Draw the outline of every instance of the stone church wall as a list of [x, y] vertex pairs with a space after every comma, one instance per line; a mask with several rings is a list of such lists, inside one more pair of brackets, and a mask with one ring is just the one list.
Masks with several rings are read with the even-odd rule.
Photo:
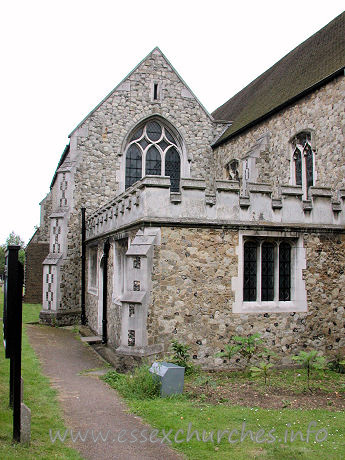
[[327, 355], [345, 351], [345, 325], [344, 321], [345, 295], [341, 287], [344, 283], [345, 249], [345, 235], [337, 233], [304, 233], [303, 238], [306, 254], [306, 268], [303, 272], [307, 291], [308, 313], [287, 312], [283, 313], [253, 313], [243, 314], [233, 313], [234, 293], [232, 289], [232, 277], [238, 276], [238, 231], [229, 229], [163, 227], [161, 231], [161, 245], [155, 248], [152, 301], [148, 322], [149, 343], [164, 343], [166, 351], [174, 338], [190, 345], [195, 363], [210, 367], [226, 365], [221, 359], [213, 357], [235, 335], [246, 335], [258, 332], [262, 335], [268, 348], [277, 353], [279, 362], [284, 365], [291, 365], [291, 356], [303, 349], [316, 349]]
[[25, 253], [26, 262], [25, 265], [25, 291], [24, 302], [36, 304], [37, 303], [42, 303], [42, 264], [49, 252], [49, 243], [40, 241], [39, 236], [36, 232], [35, 237], [30, 241], [26, 248]]
[[345, 188], [345, 164], [343, 151], [345, 136], [344, 130], [345, 122], [345, 114], [343, 104], [345, 96], [345, 78], [341, 76], [292, 105], [218, 147], [215, 152], [217, 159], [217, 177], [225, 177], [225, 165], [234, 159], [242, 160], [250, 152], [259, 157], [255, 160], [259, 176], [253, 182], [264, 182], [274, 185], [276, 193], [280, 185], [289, 185], [291, 179], [290, 174], [290, 164], [292, 156], [292, 148], [290, 142], [294, 135], [303, 130], [312, 130], [312, 148], [316, 150], [315, 158], [316, 186], [326, 186], [334, 189]]
[[[74, 310], [80, 306], [80, 258], [81, 236], [80, 208], [85, 207], [88, 215], [115, 196], [125, 177], [121, 176], [125, 159], [123, 153], [125, 139], [133, 128], [145, 118], [154, 115], [161, 116], [173, 125], [180, 133], [185, 143], [186, 168], [190, 170], [190, 177], [205, 179], [210, 189], [214, 178], [214, 166], [213, 153], [210, 146], [217, 136], [224, 128], [224, 124], [216, 124], [190, 92], [172, 69], [160, 52], [156, 50], [111, 94], [96, 108], [71, 136], [71, 151], [66, 161], [74, 157], [77, 166], [74, 175], [73, 206], [70, 210], [67, 239], [67, 255], [61, 267], [61, 309], [66, 310]], [[152, 101], [152, 85], [156, 80], [160, 86], [160, 97], [158, 101]]]

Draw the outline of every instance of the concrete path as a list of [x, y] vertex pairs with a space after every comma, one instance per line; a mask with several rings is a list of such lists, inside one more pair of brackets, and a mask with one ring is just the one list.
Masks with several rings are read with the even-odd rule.
[[[83, 436], [89, 429], [86, 442], [71, 443], [86, 459], [99, 460], [119, 459], [124, 460], [141, 460], [150, 459], [181, 460], [182, 457], [170, 449], [166, 444], [159, 442], [153, 443], [148, 440], [143, 442], [152, 430], [150, 426], [144, 424], [139, 417], [126, 413], [127, 409], [114, 390], [109, 387], [95, 375], [86, 373], [79, 375], [83, 371], [104, 367], [104, 361], [87, 345], [78, 340], [73, 333], [69, 330], [36, 325], [26, 325], [30, 343], [34, 349], [42, 365], [43, 372], [49, 377], [53, 385], [58, 391], [58, 396], [64, 412], [65, 425], [75, 433], [79, 430]], [[96, 443], [92, 438], [92, 429], [95, 437], [101, 431], [104, 438], [109, 431], [107, 442], [100, 440]], [[139, 439], [134, 442], [132, 434]], [[47, 426], [47, 435], [50, 430]]]

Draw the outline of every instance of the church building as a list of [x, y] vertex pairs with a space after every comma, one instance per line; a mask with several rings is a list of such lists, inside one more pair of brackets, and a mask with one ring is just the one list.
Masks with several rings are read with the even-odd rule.
[[345, 17], [343, 13], [288, 54], [211, 114], [207, 111], [158, 47], [148, 54], [126, 78], [91, 111], [71, 133], [53, 178], [49, 194], [41, 203], [40, 241], [50, 245], [43, 263], [43, 295], [41, 321], [48, 324], [65, 325], [79, 322], [82, 314], [89, 327], [120, 355], [153, 356], [167, 351], [173, 338], [190, 346], [195, 363], [212, 368], [222, 367], [222, 359], [214, 357], [234, 335], [261, 334], [268, 348], [276, 352], [282, 365], [291, 364], [291, 356], [303, 349], [316, 349], [328, 356], [345, 351], [345, 157], [344, 149], [345, 127]]

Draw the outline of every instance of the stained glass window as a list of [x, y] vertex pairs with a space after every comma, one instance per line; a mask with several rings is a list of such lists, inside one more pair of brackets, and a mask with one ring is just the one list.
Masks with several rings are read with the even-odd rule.
[[287, 301], [291, 300], [291, 247], [288, 243], [282, 242], [279, 247], [279, 301]]
[[243, 301], [256, 301], [257, 295], [257, 243], [249, 241], [245, 243], [244, 248], [244, 272], [243, 295]]
[[159, 152], [155, 146], [151, 146], [148, 151], [146, 155], [146, 175], [160, 175], [161, 173], [161, 156]]
[[166, 154], [165, 163], [165, 175], [170, 176], [171, 184], [171, 192], [178, 192], [180, 183], [180, 158], [179, 154], [175, 148], [176, 147], [171, 147]]
[[126, 185], [125, 183], [126, 189], [132, 185], [136, 182], [141, 179], [142, 175], [142, 156], [141, 152], [139, 148], [136, 144], [132, 144], [129, 148], [127, 152], [126, 159]]

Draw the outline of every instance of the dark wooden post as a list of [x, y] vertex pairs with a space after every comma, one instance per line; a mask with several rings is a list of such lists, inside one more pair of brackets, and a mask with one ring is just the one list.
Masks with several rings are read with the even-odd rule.
[[21, 357], [22, 335], [22, 293], [24, 273], [22, 264], [18, 260], [18, 253], [21, 246], [8, 246], [5, 257], [5, 286], [4, 309], [4, 333], [6, 357], [10, 359], [10, 404], [13, 409], [13, 440], [20, 443], [21, 421]]

